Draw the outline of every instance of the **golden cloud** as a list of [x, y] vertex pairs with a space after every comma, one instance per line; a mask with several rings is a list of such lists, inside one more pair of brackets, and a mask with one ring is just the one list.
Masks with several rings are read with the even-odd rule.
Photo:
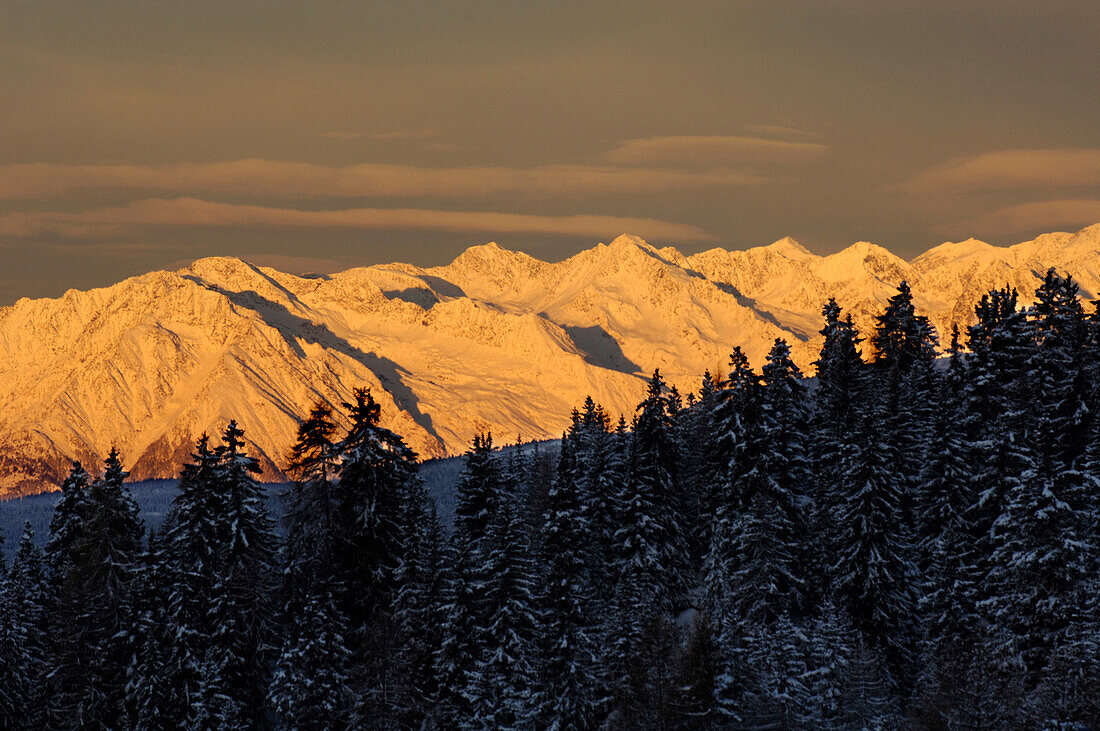
[[604, 159], [615, 164], [633, 164], [663, 166], [679, 166], [687, 168], [715, 168], [744, 165], [764, 165], [804, 163], [819, 160], [828, 154], [829, 148], [825, 144], [747, 136], [660, 136], [627, 140], [606, 154]]
[[55, 198], [81, 191], [139, 191], [181, 194], [230, 194], [285, 198], [419, 196], [449, 198], [477, 198], [509, 193], [523, 193], [566, 197], [622, 193], [652, 193], [689, 188], [738, 186], [762, 182], [762, 178], [746, 172], [728, 171], [702, 173], [671, 170], [626, 169], [603, 166], [481, 167], [429, 168], [403, 165], [365, 164], [339, 167], [259, 159], [247, 159], [212, 163], [188, 163], [162, 166], [122, 165], [13, 164], [0, 166], [0, 200], [26, 200]]
[[964, 191], [993, 190], [1043, 186], [1071, 187], [1100, 185], [1100, 149], [1031, 149], [998, 151], [955, 160], [923, 172], [898, 186], [904, 191], [921, 194], [938, 192], [948, 194]]
[[1067, 199], [1027, 203], [1003, 208], [979, 217], [938, 226], [934, 230], [938, 233], [953, 237], [974, 236], [994, 238], [1025, 234], [1041, 230], [1068, 229], [1076, 230], [1100, 222], [1100, 199]]
[[0, 237], [21, 238], [50, 235], [72, 238], [96, 238], [122, 235], [138, 227], [162, 226], [312, 228], [325, 229], [396, 229], [573, 235], [600, 238], [628, 232], [659, 241], [714, 241], [713, 235], [695, 226], [653, 219], [596, 215], [547, 216], [496, 212], [369, 208], [313, 211], [250, 205], [236, 205], [191, 198], [141, 200], [127, 205], [72, 212], [19, 212], [0, 215]]

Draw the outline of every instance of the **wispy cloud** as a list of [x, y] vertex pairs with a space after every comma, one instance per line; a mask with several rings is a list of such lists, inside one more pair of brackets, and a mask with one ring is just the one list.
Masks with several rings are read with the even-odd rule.
[[0, 166], [0, 199], [25, 200], [58, 198], [80, 191], [141, 191], [159, 193], [267, 196], [281, 199], [331, 197], [405, 197], [482, 198], [507, 193], [537, 194], [564, 197], [627, 193], [652, 193], [688, 188], [738, 186], [762, 182], [760, 175], [742, 171], [691, 172], [678, 170], [622, 168], [611, 166], [471, 167], [432, 168], [401, 165], [363, 164], [339, 167], [259, 159], [247, 159], [234, 161], [156, 166], [140, 165], [17, 164]]
[[599, 238], [627, 232], [660, 241], [712, 241], [715, 237], [697, 226], [654, 219], [596, 215], [547, 216], [497, 212], [367, 208], [316, 211], [249, 205], [236, 205], [191, 198], [148, 199], [121, 206], [107, 207], [78, 212], [19, 212], [0, 215], [0, 237], [23, 238], [51, 235], [77, 239], [122, 236], [142, 227], [250, 227], [338, 229], [395, 229], [572, 235]]
[[399, 140], [413, 140], [435, 138], [440, 134], [436, 129], [422, 129], [420, 130], [395, 131], [376, 133], [370, 133], [350, 131], [334, 131], [324, 132], [319, 135], [321, 138], [341, 140], [364, 139], [380, 141]]
[[323, 139], [344, 140], [362, 139], [368, 135], [363, 134], [365, 133], [355, 132], [328, 131], [330, 132], [321, 132], [318, 136]]
[[1100, 222], [1100, 199], [1065, 199], [1026, 203], [1003, 208], [978, 217], [937, 226], [934, 230], [938, 233], [951, 237], [976, 236], [994, 239], [1009, 236], [1021, 235], [1033, 232], [1061, 229], [1070, 229], [1074, 230]]
[[921, 194], [936, 193], [949, 195], [964, 191], [1003, 190], [1045, 186], [1067, 187], [1100, 186], [1100, 149], [1021, 149], [997, 151], [954, 160], [923, 172], [898, 186], [904, 191]]
[[765, 124], [760, 124], [756, 125], [748, 125], [743, 128], [746, 131], [760, 136], [781, 138], [798, 141], [807, 141], [818, 138], [817, 134], [801, 128], [787, 125]]
[[711, 169], [725, 167], [807, 163], [821, 159], [828, 154], [829, 147], [819, 143], [774, 139], [755, 136], [717, 136], [686, 135], [682, 136], [660, 136], [627, 140], [606, 154], [605, 159], [612, 163]]

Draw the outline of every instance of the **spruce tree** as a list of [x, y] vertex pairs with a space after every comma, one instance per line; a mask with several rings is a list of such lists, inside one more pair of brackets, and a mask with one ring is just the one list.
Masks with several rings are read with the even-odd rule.
[[977, 503], [970, 459], [974, 448], [966, 439], [964, 403], [960, 403], [962, 383], [953, 382], [951, 375], [957, 366], [958, 352], [955, 346], [948, 374], [941, 382], [928, 459], [921, 476], [922, 485], [918, 540], [924, 589], [918, 605], [925, 642], [921, 663], [919, 704], [931, 717], [961, 721], [971, 713], [969, 699], [957, 696], [961, 687], [977, 687], [969, 675], [969, 659], [975, 648], [975, 608], [970, 602], [972, 598], [967, 588], [973, 554], [972, 510]]
[[355, 389], [353, 402], [345, 403], [350, 423], [347, 435], [336, 444], [341, 459], [338, 483], [334, 487], [336, 544], [333, 554], [333, 586], [337, 609], [347, 618], [350, 646], [359, 669], [356, 682], [359, 688], [360, 713], [383, 722], [394, 714], [389, 687], [395, 683], [393, 605], [397, 589], [395, 575], [400, 563], [402, 545], [410, 528], [408, 518], [402, 512], [409, 491], [417, 482], [415, 454], [398, 435], [380, 425], [381, 407], [373, 398], [369, 389]]
[[136, 505], [123, 482], [127, 474], [122, 468], [118, 452], [112, 449], [105, 462], [104, 475], [88, 487], [84, 514], [71, 549], [71, 559], [61, 580], [56, 608], [52, 615], [50, 634], [56, 638], [53, 650], [55, 667], [50, 676], [50, 725], [108, 727], [118, 726], [125, 719], [124, 684], [131, 651], [127, 641], [132, 620], [131, 591], [143, 533]]
[[489, 550], [489, 525], [503, 504], [504, 489], [503, 478], [497, 457], [494, 453], [491, 434], [475, 435], [471, 448], [465, 454], [463, 471], [457, 486], [457, 503], [455, 511], [455, 536], [457, 545], [471, 565], [482, 565]]
[[79, 462], [73, 462], [70, 473], [63, 482], [60, 489], [61, 496], [54, 508], [51, 518], [48, 537], [45, 548], [46, 562], [54, 592], [58, 591], [58, 586], [73, 563], [73, 549], [79, 539], [80, 531], [87, 516], [87, 501], [90, 478], [88, 474]]
[[831, 297], [822, 308], [825, 324], [820, 332], [824, 339], [818, 360], [814, 362], [818, 381], [818, 389], [815, 395], [817, 417], [823, 433], [820, 437], [834, 440], [852, 427], [861, 396], [859, 387], [863, 361], [858, 347], [862, 340], [852, 322], [850, 315], [841, 320], [841, 308]]
[[709, 514], [713, 516], [709, 543], [703, 566], [704, 584], [707, 588], [708, 600], [716, 621], [723, 615], [729, 603], [728, 592], [732, 586], [732, 578], [738, 559], [733, 553], [734, 524], [745, 506], [739, 491], [745, 474], [752, 470], [753, 458], [748, 449], [749, 435], [759, 415], [760, 387], [759, 376], [753, 372], [744, 353], [737, 346], [731, 355], [729, 378], [721, 383], [714, 412], [713, 458], [716, 462], [710, 494]]
[[759, 377], [751, 368], [747, 358], [739, 347], [735, 347], [730, 357], [730, 372], [728, 378], [722, 382], [714, 417], [716, 438], [713, 449], [717, 465], [712, 497], [713, 501], [711, 508], [718, 522], [729, 519], [728, 511], [738, 509], [743, 501], [735, 491], [740, 479], [751, 467], [752, 459], [747, 447], [749, 433], [759, 415], [760, 388]]
[[807, 575], [808, 559], [803, 540], [808, 523], [805, 507], [810, 476], [807, 439], [807, 418], [804, 389], [798, 369], [791, 360], [789, 348], [784, 341], [777, 339], [763, 367], [760, 412], [748, 437], [747, 451], [752, 457], [752, 465], [739, 480], [734, 492], [742, 499], [742, 510], [731, 528], [732, 554], [740, 558], [733, 575], [734, 588], [728, 609], [748, 624], [763, 626], [774, 622], [781, 617], [802, 617], [810, 610], [814, 592]]
[[321, 587], [314, 587], [303, 599], [288, 628], [282, 651], [275, 662], [271, 683], [269, 702], [277, 717], [281, 728], [323, 731], [353, 728], [357, 725], [353, 715], [354, 703], [350, 674], [351, 660], [345, 637], [347, 630], [343, 617], [337, 609], [332, 594]]
[[214, 503], [216, 552], [213, 557], [214, 582], [210, 589], [210, 603], [206, 613], [211, 633], [203, 667], [204, 685], [199, 694], [211, 704], [214, 698], [223, 697], [226, 702], [215, 705], [213, 718], [219, 725], [262, 725], [266, 709], [266, 685], [270, 667], [275, 616], [274, 593], [277, 579], [276, 568], [277, 541], [267, 508], [265, 491], [254, 476], [260, 472], [257, 460], [244, 452], [243, 432], [234, 421], [230, 421], [215, 452], [216, 468]]
[[436, 516], [434, 504], [425, 495], [423, 489], [414, 489], [408, 497], [406, 511], [411, 517], [412, 529], [406, 537], [396, 578], [398, 589], [394, 607], [394, 618], [399, 638], [397, 660], [400, 680], [397, 688], [395, 704], [398, 724], [411, 728], [430, 727], [438, 718], [436, 707], [440, 692], [440, 675], [435, 662], [440, 655], [446, 629], [447, 616], [445, 591], [449, 583], [452, 553], [448, 549], [445, 534]]
[[683, 461], [681, 483], [684, 496], [684, 515], [688, 548], [692, 567], [697, 570], [702, 564], [709, 549], [713, 524], [713, 507], [717, 501], [715, 490], [720, 474], [724, 472], [713, 446], [716, 436], [717, 410], [721, 399], [719, 382], [706, 370], [702, 379], [698, 395], [686, 410], [681, 420], [682, 428]]
[[658, 370], [653, 372], [646, 397], [637, 407], [638, 414], [633, 433], [632, 469], [626, 492], [620, 497], [618, 527], [614, 536], [616, 570], [622, 587], [633, 594], [638, 610], [668, 611], [678, 602], [690, 581], [690, 563], [683, 533], [683, 496], [678, 489], [679, 449], [665, 384]]
[[131, 659], [127, 684], [133, 722], [137, 728], [160, 729], [176, 723], [199, 728], [209, 709], [201, 708], [201, 689], [215, 680], [203, 677], [213, 651], [214, 619], [209, 613], [214, 597], [214, 588], [222, 567], [221, 561], [223, 508], [219, 493], [220, 465], [205, 433], [197, 441], [191, 462], [182, 467], [179, 489], [170, 506], [161, 530], [151, 535], [135, 583], [134, 655]]
[[968, 460], [970, 446], [965, 437], [963, 415], [949, 379], [943, 379], [938, 390], [928, 449], [928, 457], [920, 474], [918, 537], [920, 552], [926, 566], [948, 529], [957, 534], [964, 529], [965, 515], [972, 499], [969, 480], [971, 470]]
[[330, 407], [319, 403], [312, 408], [309, 417], [299, 425], [297, 439], [290, 452], [289, 470], [295, 479], [286, 496], [287, 537], [284, 563], [281, 649], [275, 663], [269, 702], [285, 728], [345, 728], [353, 724], [352, 654], [348, 646], [347, 618], [336, 603], [336, 548], [339, 540], [334, 483], [338, 468], [338, 451], [332, 438], [336, 430]]
[[1029, 418], [1028, 366], [1034, 359], [1035, 338], [1025, 310], [1017, 309], [1017, 292], [1006, 288], [985, 294], [975, 309], [977, 321], [969, 330], [969, 345], [973, 354], [968, 385], [965, 391], [966, 405], [965, 438], [968, 444], [972, 503], [967, 510], [967, 550], [961, 565], [956, 594], [962, 617], [959, 631], [975, 639], [980, 626], [988, 620], [982, 607], [988, 607], [988, 598], [998, 588], [991, 578], [994, 526], [1005, 509], [1009, 484], [1020, 480], [1031, 460], [1025, 429]]
[[490, 524], [504, 508], [504, 485], [490, 435], [476, 435], [464, 458], [464, 469], [457, 488], [458, 495], [455, 516], [454, 548], [456, 563], [448, 593], [447, 631], [441, 647], [440, 659], [444, 677], [441, 689], [443, 709], [451, 723], [463, 723], [475, 714], [472, 689], [477, 670], [487, 652], [491, 639], [489, 632], [493, 608], [486, 592], [491, 579], [489, 558], [491, 550]]
[[[537, 595], [541, 626], [537, 645], [540, 655], [540, 677], [535, 726], [555, 731], [596, 728], [604, 701], [603, 685], [598, 674], [598, 629], [592, 622], [592, 588], [587, 573], [585, 543], [589, 538], [584, 509], [574, 482], [560, 478], [568, 469], [562, 467], [547, 496], [546, 516], [540, 537], [542, 574]], [[561, 463], [570, 460], [568, 444], [563, 443]]]
[[824, 340], [818, 360], [814, 364], [817, 370], [817, 384], [813, 401], [815, 407], [812, 416], [812, 452], [816, 504], [817, 531], [831, 541], [835, 531], [833, 523], [839, 501], [834, 489], [840, 479], [841, 457], [850, 442], [861, 404], [868, 400], [867, 376], [859, 348], [862, 341], [849, 316], [841, 320], [841, 309], [832, 297], [823, 307], [822, 313], [825, 318], [825, 324], [821, 331]]
[[916, 314], [912, 293], [908, 283], [904, 281], [899, 284], [897, 294], [891, 297], [883, 314], [876, 317], [876, 329], [871, 341], [875, 354], [875, 362], [882, 368], [895, 374], [892, 379], [896, 385], [900, 380], [900, 376], [915, 368], [930, 367], [935, 357], [937, 336], [926, 316]]
[[876, 329], [871, 339], [875, 352], [873, 375], [874, 395], [885, 407], [878, 430], [886, 436], [893, 454], [893, 474], [900, 490], [902, 517], [909, 531], [916, 532], [921, 489], [919, 477], [924, 460], [932, 413], [929, 405], [935, 394], [935, 375], [933, 367], [938, 338], [926, 316], [916, 314], [912, 293], [907, 283], [903, 281], [882, 314], [876, 318]]
[[[32, 719], [37, 710], [35, 706], [35, 676], [34, 667], [35, 659], [28, 649], [28, 642], [30, 635], [28, 624], [21, 615], [17, 591], [7, 572], [5, 562], [0, 557], [0, 725], [5, 728], [33, 728]], [[0, 547], [4, 538], [0, 534]]]
[[336, 579], [333, 573], [338, 537], [334, 483], [337, 476], [339, 456], [333, 438], [336, 428], [330, 407], [316, 403], [307, 419], [299, 425], [296, 442], [290, 450], [288, 471], [295, 478], [286, 496], [286, 510], [284, 518], [286, 526], [285, 612], [296, 612], [295, 601], [306, 597], [315, 583], [330, 590]]
[[901, 724], [900, 705], [898, 701], [898, 691], [887, 661], [881, 648], [862, 639], [857, 639], [841, 678], [841, 690], [838, 704], [840, 711], [835, 727], [845, 729], [886, 729], [899, 728]]
[[568, 478], [574, 481], [586, 511], [586, 520], [591, 536], [588, 548], [592, 554], [586, 559], [592, 573], [591, 580], [597, 591], [597, 600], [608, 595], [613, 589], [614, 579], [612, 571], [615, 532], [618, 526], [617, 505], [623, 473], [615, 474], [614, 440], [610, 431], [610, 420], [603, 408], [588, 397], [566, 436], [571, 443], [572, 473]]
[[1046, 673], [1047, 663], [1079, 620], [1080, 608], [1097, 565], [1094, 485], [1082, 468], [1088, 439], [1079, 433], [1088, 421], [1085, 390], [1078, 385], [1079, 356], [1085, 324], [1074, 284], [1049, 272], [1036, 294], [1037, 303], [1031, 313], [1038, 342], [1026, 375], [1032, 409], [1020, 419], [1024, 421], [1023, 470], [1006, 481], [1004, 509], [993, 524], [990, 584], [993, 590], [985, 603], [1002, 633], [1002, 656], [1022, 659], [1028, 688], [1035, 687]]
[[410, 485], [416, 482], [416, 455], [397, 434], [380, 426], [381, 408], [368, 389], [356, 389], [353, 403], [345, 403], [351, 423], [346, 436], [337, 445], [341, 456], [340, 477], [337, 487], [337, 531], [341, 539], [336, 552], [337, 580], [352, 627], [365, 626], [388, 614], [395, 589], [393, 575], [400, 561], [400, 552], [406, 529], [401, 511]]
[[483, 591], [488, 611], [488, 624], [484, 631], [484, 647], [468, 681], [467, 695], [470, 703], [471, 716], [466, 725], [477, 729], [516, 729], [529, 727], [535, 711], [534, 702], [537, 689], [537, 669], [534, 642], [538, 626], [534, 596], [533, 573], [529, 545], [520, 520], [511, 505], [502, 502], [491, 519], [488, 529]]
[[132, 653], [127, 673], [126, 689], [128, 714], [135, 729], [165, 730], [187, 725], [192, 700], [191, 696], [198, 686], [202, 657], [196, 650], [196, 626], [178, 610], [179, 589], [185, 585], [180, 567], [173, 562], [173, 555], [167, 550], [163, 533], [153, 531], [133, 580], [133, 621], [130, 630]]
[[25, 525], [8, 574], [8, 596], [14, 615], [13, 620], [22, 626], [25, 673], [29, 681], [27, 727], [41, 726], [45, 720], [43, 713], [45, 682], [48, 669], [48, 614], [50, 603], [47, 575], [42, 552], [35, 543], [34, 532], [29, 521]]
[[894, 458], [889, 445], [877, 434], [872, 412], [862, 419], [852, 445], [844, 456], [843, 476], [839, 489], [843, 498], [837, 518], [838, 532], [837, 552], [834, 556], [833, 585], [844, 611], [872, 650], [882, 656], [895, 681], [901, 683], [912, 670], [915, 628], [914, 624], [916, 568], [913, 564], [909, 535], [903, 516], [902, 489], [892, 471]]

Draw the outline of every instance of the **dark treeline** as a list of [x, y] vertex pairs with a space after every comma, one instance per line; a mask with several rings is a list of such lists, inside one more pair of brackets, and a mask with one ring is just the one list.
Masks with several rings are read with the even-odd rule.
[[558, 455], [527, 446], [502, 452], [483, 434], [466, 453], [452, 533], [443, 530], [417, 476], [416, 457], [398, 436], [379, 426], [379, 407], [364, 389], [345, 406], [350, 429], [340, 433], [328, 407], [313, 407], [293, 446], [283, 532], [276, 531], [239, 428], [231, 422], [218, 443], [200, 438], [162, 529], [146, 534], [114, 452], [97, 480], [77, 464], [64, 484], [43, 551], [27, 532], [0, 589], [0, 726], [7, 728], [369, 729], [1100, 728], [1100, 316], [1084, 311], [1074, 283], [1050, 272], [1026, 310], [1008, 288], [983, 296], [962, 346], [957, 331], [939, 362], [936, 334], [901, 284], [866, 343], [833, 300], [824, 306], [824, 342], [813, 383], [804, 380], [785, 343], [777, 340], [759, 374], [736, 348], [725, 379], [704, 375], [699, 392], [683, 398], [655, 372], [631, 422], [612, 418], [590, 399], [575, 413]]

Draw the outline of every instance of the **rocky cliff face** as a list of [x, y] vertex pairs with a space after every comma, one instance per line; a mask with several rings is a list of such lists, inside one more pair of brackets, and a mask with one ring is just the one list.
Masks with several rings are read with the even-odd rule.
[[297, 277], [230, 258], [203, 259], [178, 272], [153, 272], [103, 289], [68, 292], [59, 299], [23, 300], [0, 310], [0, 494], [46, 490], [76, 458], [93, 465], [113, 446], [119, 446], [136, 478], [173, 476], [202, 431], [217, 434], [231, 417], [239, 421], [269, 476], [278, 477], [301, 415], [318, 399], [338, 408], [357, 386], [369, 386], [383, 406], [383, 419], [425, 457], [461, 452], [476, 431], [490, 429], [500, 441], [560, 436], [572, 407], [590, 394], [614, 413], [631, 414], [653, 367], [684, 390], [692, 389], [704, 369], [723, 372], [731, 347], [740, 344], [757, 366], [777, 336], [787, 339], [806, 372], [817, 353], [821, 303], [834, 295], [865, 332], [902, 278], [910, 281], [920, 308], [943, 334], [969, 323], [976, 298], [992, 287], [1012, 284], [1026, 301], [1049, 265], [1076, 276], [1087, 299], [1100, 292], [1100, 224], [1074, 234], [1054, 233], [1004, 249], [973, 240], [941, 245], [909, 262], [864, 241], [828, 257], [816, 256], [789, 239], [745, 251], [712, 250], [689, 257], [627, 235], [552, 264], [490, 244], [471, 248], [447, 266], [426, 269], [400, 264], [354, 269], [331, 276]]

